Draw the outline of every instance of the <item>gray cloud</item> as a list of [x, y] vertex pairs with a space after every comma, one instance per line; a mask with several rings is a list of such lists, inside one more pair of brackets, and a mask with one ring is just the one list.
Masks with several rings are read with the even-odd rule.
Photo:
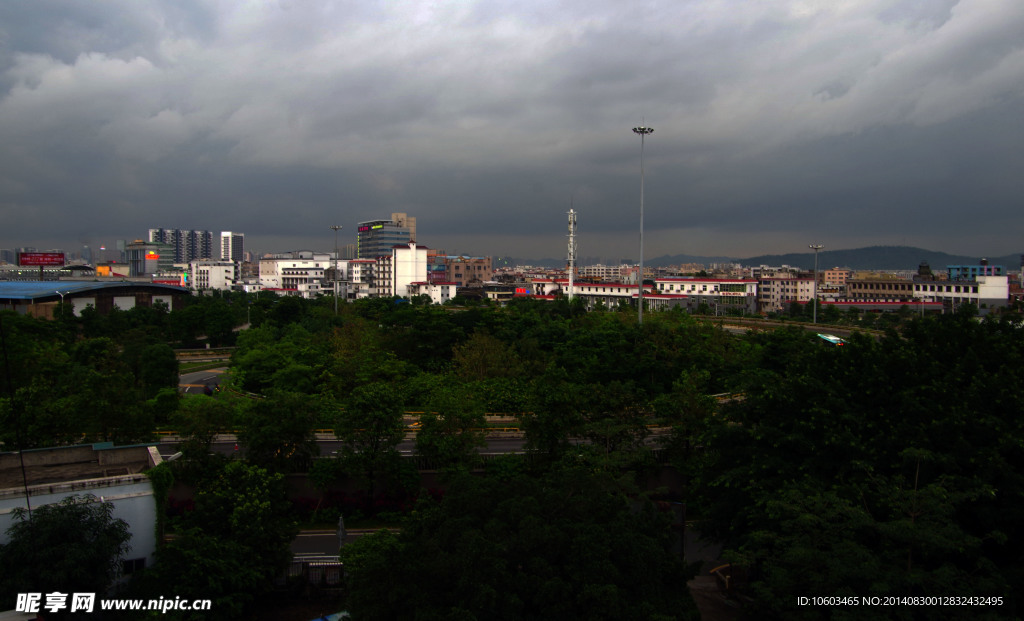
[[787, 250], [812, 238], [835, 248], [877, 243], [910, 243], [964, 253], [999, 254], [1018, 251], [1022, 93], [1024, 86], [1024, 5], [1012, 0], [809, 0], [621, 3], [615, 2], [356, 3], [252, 2], [77, 2], [0, 3], [0, 247], [139, 237], [151, 226], [245, 230], [249, 248], [266, 251], [329, 246], [328, 223], [347, 225], [404, 210], [418, 218], [421, 242], [454, 252], [554, 256], [564, 253], [564, 218], [571, 199], [580, 213], [581, 247], [590, 256], [636, 257], [640, 143], [628, 129], [644, 121], [656, 129], [646, 143], [648, 255], [694, 253], [740, 256]]

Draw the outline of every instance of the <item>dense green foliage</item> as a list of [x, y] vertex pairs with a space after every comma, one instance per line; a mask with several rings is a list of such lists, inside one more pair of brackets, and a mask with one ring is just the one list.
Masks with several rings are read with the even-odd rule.
[[623, 494], [614, 481], [580, 465], [558, 466], [541, 477], [519, 476], [503, 481], [466, 475], [454, 481], [443, 501], [422, 503], [396, 536], [385, 532], [341, 549], [350, 579], [350, 611], [355, 619], [485, 619], [490, 620], [571, 619], [698, 619], [695, 608], [684, 586], [689, 574], [678, 556], [672, 553], [668, 516], [657, 511], [652, 505]]
[[[697, 503], [704, 508], [703, 533], [726, 544], [730, 558], [748, 570], [755, 607], [762, 618], [821, 618], [823, 610], [797, 606], [795, 597], [819, 592], [834, 595], [954, 595], [1003, 596], [1004, 607], [980, 609], [943, 608], [885, 612], [896, 618], [1004, 618], [1016, 605], [1013, 585], [1024, 584], [1024, 542], [1018, 529], [1024, 518], [1024, 428], [1022, 387], [1017, 375], [1024, 352], [1024, 342], [1016, 325], [992, 321], [979, 323], [965, 314], [913, 322], [900, 335], [882, 339], [855, 338], [843, 348], [821, 348], [796, 331], [757, 337], [760, 353], [744, 399], [711, 420], [704, 434]], [[880, 609], [844, 610], [845, 618], [879, 618]]]
[[[883, 328], [885, 336], [854, 335], [844, 347], [832, 348], [799, 327], [737, 336], [678, 311], [647, 314], [641, 327], [632, 312], [584, 312], [578, 303], [514, 300], [505, 310], [486, 306], [440, 307], [378, 299], [342, 305], [337, 316], [330, 301], [232, 295], [200, 300], [170, 314], [161, 308], [47, 323], [5, 314], [13, 402], [2, 396], [2, 439], [12, 444], [18, 421], [27, 447], [105, 437], [121, 441], [145, 438], [156, 422], [170, 422], [185, 438], [175, 475], [204, 489], [225, 465], [209, 451], [215, 432], [237, 429], [245, 460], [273, 474], [310, 470], [321, 494], [342, 476], [359, 481], [370, 514], [376, 494], [417, 483], [395, 447], [411, 430], [406, 412], [419, 412], [416, 449], [424, 464], [453, 474], [485, 466], [483, 481], [454, 483], [441, 505], [422, 505], [401, 535], [382, 535], [346, 552], [352, 562], [402, 593], [375, 603], [364, 594], [384, 587], [354, 575], [353, 609], [373, 619], [377, 605], [401, 618], [413, 600], [434, 616], [490, 617], [498, 609], [538, 618], [561, 597], [598, 616], [660, 615], [667, 592], [644, 592], [615, 566], [630, 566], [618, 536], [569, 524], [588, 518], [557, 502], [560, 493], [624, 529], [642, 526], [637, 545], [655, 559], [658, 517], [607, 486], [605, 476], [647, 472], [656, 459], [672, 463], [690, 484], [684, 496], [704, 535], [725, 545], [724, 556], [743, 569], [748, 579], [739, 591], [755, 618], [940, 618], [1020, 615], [1012, 585], [1024, 583], [1024, 541], [1017, 526], [1024, 521], [1024, 387], [1017, 377], [1024, 355], [1024, 339], [1012, 316], [978, 322], [968, 307], [955, 315], [919, 318], [909, 311], [887, 315], [819, 312], [819, 319]], [[228, 614], [240, 614], [273, 570], [246, 572], [239, 567], [278, 567], [282, 558], [252, 550], [249, 536], [221, 530], [251, 498], [197, 505], [152, 573], [188, 584], [207, 573]], [[167, 340], [191, 344], [205, 334], [214, 342], [237, 342], [223, 393], [179, 399], [166, 389], [172, 375]], [[839, 610], [796, 606], [797, 595], [996, 595], [1007, 601], [998, 609]], [[477, 455], [486, 414], [504, 414], [523, 430], [530, 459], [482, 462]], [[343, 444], [336, 458], [317, 459], [314, 429], [332, 429]], [[584, 542], [594, 566], [579, 568], [558, 537]], [[512, 576], [541, 548], [561, 556], [541, 562], [527, 576]], [[460, 562], [484, 585], [477, 591], [451, 589], [465, 579]], [[383, 576], [396, 558], [423, 572]], [[260, 485], [263, 476], [238, 479], [238, 493]], [[586, 471], [558, 465], [587, 454]], [[585, 572], [586, 580], [565, 577], [565, 567]], [[251, 329], [231, 331], [248, 313]], [[287, 528], [263, 543], [273, 549]], [[435, 548], [412, 543], [413, 532]], [[551, 578], [542, 584], [529, 582], [531, 575]], [[791, 309], [802, 320], [808, 308]]]
[[148, 439], [159, 419], [169, 415], [162, 391], [176, 389], [178, 364], [172, 349], [150, 330], [132, 327], [115, 337], [103, 335], [87, 338], [77, 336], [68, 325], [25, 317], [4, 310], [2, 320], [5, 361], [0, 394], [0, 442], [6, 447], [17, 447], [20, 434], [21, 446], [28, 448], [101, 440], [127, 443]]
[[265, 592], [283, 569], [290, 556], [289, 545], [298, 531], [285, 495], [283, 475], [269, 473], [263, 469], [238, 462], [230, 462], [199, 486], [194, 510], [186, 514], [173, 539], [158, 550], [158, 563], [146, 573], [142, 582], [134, 586], [137, 597], [155, 598], [159, 596], [212, 600], [211, 611], [186, 613], [172, 612], [164, 616], [170, 619], [243, 619], [261, 592]]
[[112, 517], [113, 505], [109, 502], [101, 502], [92, 495], [66, 497], [60, 503], [36, 507], [30, 515], [23, 509], [15, 509], [13, 525], [6, 531], [10, 542], [0, 545], [0, 606], [7, 610], [13, 609], [18, 593], [103, 593], [120, 574], [122, 559], [129, 549], [130, 535], [126, 521]]

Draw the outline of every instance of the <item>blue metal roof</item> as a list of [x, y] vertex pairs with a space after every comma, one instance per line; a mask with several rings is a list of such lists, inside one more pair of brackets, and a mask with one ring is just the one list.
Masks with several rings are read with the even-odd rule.
[[110, 282], [84, 281], [0, 281], [0, 299], [38, 300], [54, 297], [59, 297], [58, 291], [63, 295], [85, 293], [108, 289], [140, 287], [164, 289], [169, 293], [185, 293], [189, 291], [187, 288], [171, 285], [156, 283], [122, 281]]

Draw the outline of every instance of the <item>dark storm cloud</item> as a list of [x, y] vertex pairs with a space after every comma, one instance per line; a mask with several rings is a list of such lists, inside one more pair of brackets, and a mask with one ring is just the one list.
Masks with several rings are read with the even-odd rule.
[[[814, 239], [835, 247], [904, 241], [951, 251], [993, 254], [1018, 251], [1016, 198], [1020, 196], [1024, 5], [1013, 0], [820, 0], [652, 2], [639, 7], [624, 2], [314, 3], [282, 2], [41, 2], [0, 4], [0, 247], [142, 236], [153, 226], [245, 231], [248, 247], [266, 251], [328, 246], [327, 223], [347, 226], [402, 210], [418, 218], [421, 242], [454, 252], [554, 256], [564, 252], [565, 213], [571, 201], [579, 212], [586, 255], [631, 256], [638, 222], [639, 140], [628, 130], [644, 121], [656, 129], [646, 142], [648, 253], [759, 254]], [[974, 219], [961, 221], [966, 205]]]

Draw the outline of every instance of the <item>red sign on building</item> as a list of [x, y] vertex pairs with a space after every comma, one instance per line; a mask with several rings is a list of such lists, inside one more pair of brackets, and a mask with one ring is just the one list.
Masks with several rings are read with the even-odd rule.
[[19, 253], [19, 257], [18, 261], [20, 266], [65, 266], [65, 257], [64, 253]]

